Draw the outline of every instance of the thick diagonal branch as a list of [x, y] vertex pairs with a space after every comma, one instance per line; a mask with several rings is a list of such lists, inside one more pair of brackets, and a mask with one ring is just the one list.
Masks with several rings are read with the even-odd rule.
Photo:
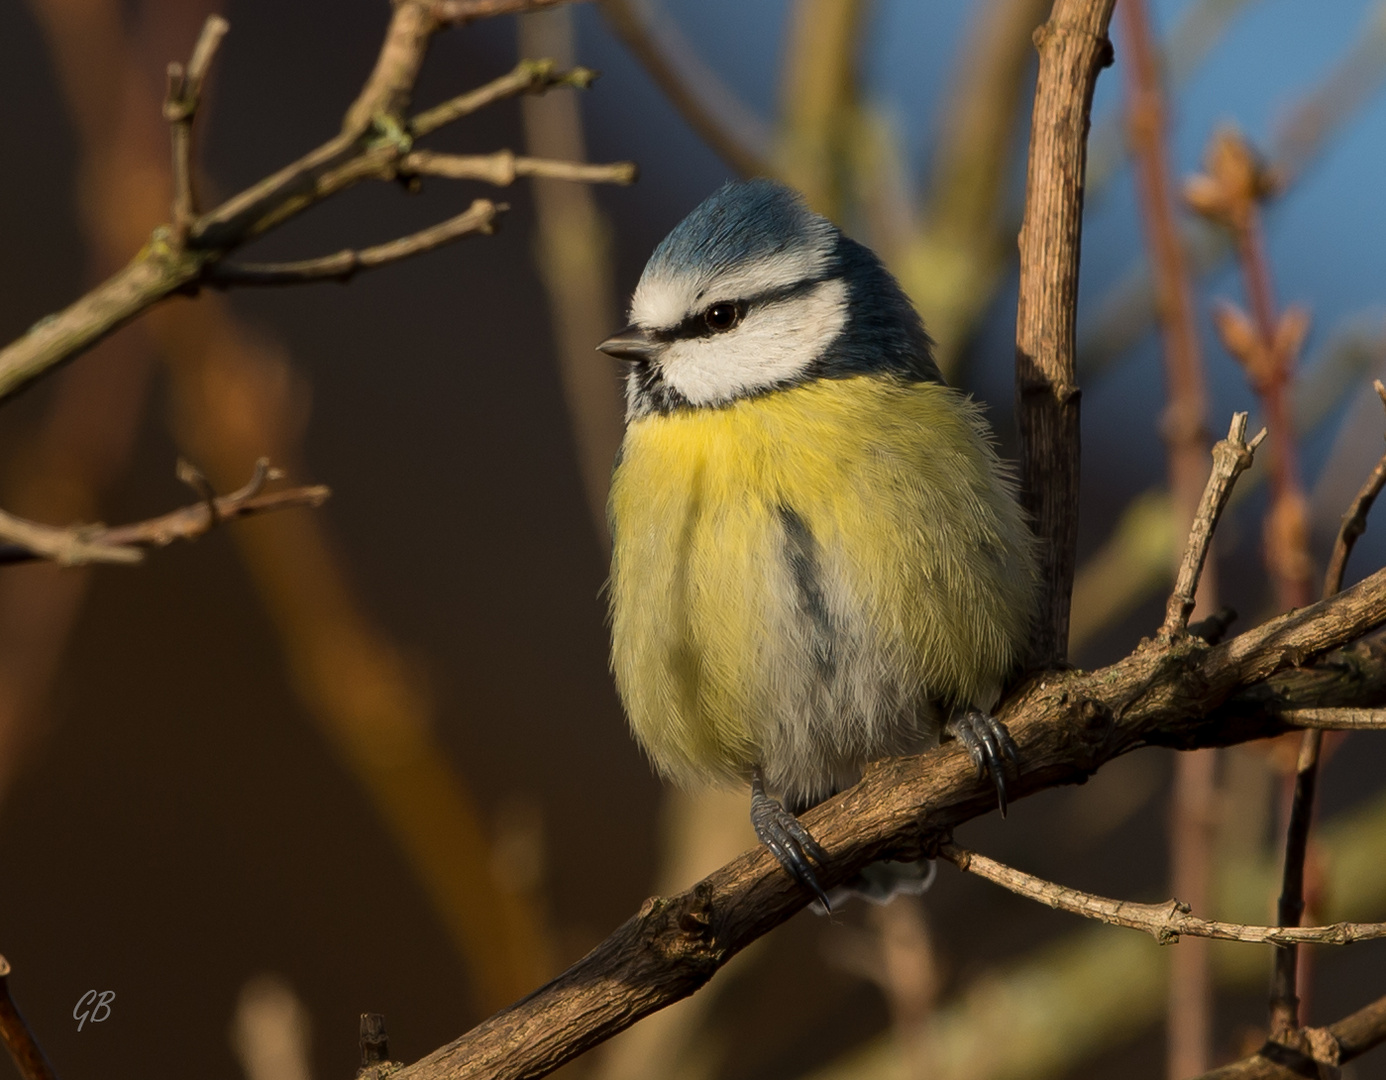
[[[1159, 745], [1187, 749], [1230, 744], [1280, 733], [1287, 728], [1264, 705], [1270, 699], [1289, 707], [1368, 706], [1386, 701], [1386, 649], [1360, 646], [1313, 664], [1314, 660], [1386, 623], [1385, 569], [1329, 600], [1289, 613], [1215, 647], [1188, 636], [1167, 644], [1149, 641], [1125, 660], [1095, 672], [1050, 672], [1034, 679], [1002, 707], [1001, 715], [1017, 738], [1024, 767], [1014, 782], [1019, 796], [1082, 779], [1113, 758], [1141, 746]], [[398, 1072], [398, 1080], [540, 1077], [648, 1014], [697, 990], [734, 954], [802, 909], [806, 898], [765, 850], [757, 849], [732, 862], [679, 896], [648, 901], [637, 915], [562, 976], [443, 1048]], [[963, 750], [950, 746], [922, 756], [887, 760], [869, 766], [861, 783], [804, 815], [804, 821], [831, 856], [820, 877], [825, 887], [837, 886], [874, 860], [919, 858], [945, 839], [954, 827], [994, 808], [994, 792], [977, 778]]]

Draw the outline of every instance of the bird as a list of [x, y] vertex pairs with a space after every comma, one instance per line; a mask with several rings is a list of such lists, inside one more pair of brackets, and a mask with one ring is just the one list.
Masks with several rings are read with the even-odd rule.
[[810, 209], [795, 190], [775, 180], [729, 182], [695, 208], [656, 246], [632, 294], [628, 326], [597, 346], [625, 363], [625, 430], [613, 471], [608, 506], [613, 555], [608, 585], [612, 672], [632, 731], [660, 774], [681, 786], [750, 784], [751, 820], [759, 839], [824, 910], [831, 906], [814, 870], [829, 858], [796, 815], [857, 781], [866, 763], [892, 755], [922, 752], [949, 735], [963, 744], [980, 777], [991, 774], [1004, 815], [1006, 766], [1019, 767], [1015, 743], [993, 712], [1005, 684], [1024, 662], [1037, 596], [1036, 542], [980, 405], [941, 377], [922, 319], [879, 256]]

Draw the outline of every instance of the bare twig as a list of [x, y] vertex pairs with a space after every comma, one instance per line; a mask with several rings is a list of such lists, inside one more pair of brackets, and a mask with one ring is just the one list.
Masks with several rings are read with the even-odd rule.
[[418, 174], [465, 180], [479, 180], [498, 186], [508, 186], [521, 177], [534, 177], [590, 183], [632, 184], [637, 177], [637, 166], [632, 162], [601, 164], [518, 156], [508, 149], [486, 155], [464, 155], [419, 151], [408, 154], [400, 162], [398, 168], [401, 175]]
[[1367, 708], [1300, 708], [1277, 710], [1277, 717], [1290, 726], [1326, 730], [1386, 730], [1386, 710]]
[[460, 237], [475, 234], [489, 235], [496, 231], [498, 216], [509, 207], [479, 198], [463, 213], [403, 238], [359, 250], [348, 249], [321, 258], [279, 263], [220, 263], [208, 270], [207, 281], [217, 286], [281, 285], [329, 280], [348, 281], [359, 271], [371, 269], [440, 247]]
[[[564, 0], [397, 0], [373, 71], [345, 115], [341, 132], [294, 162], [178, 228], [160, 226], [127, 266], [65, 309], [39, 321], [25, 334], [0, 351], [0, 400], [81, 352], [175, 292], [194, 291], [232, 251], [316, 204], [368, 178], [394, 178], [400, 161], [412, 150], [413, 134], [405, 112], [431, 36], [441, 28], [492, 15], [547, 7]], [[480, 100], [494, 100], [508, 92], [540, 92], [558, 85], [579, 85], [583, 80], [572, 73], [561, 79], [550, 73], [531, 74], [498, 90], [494, 84], [482, 89]], [[423, 114], [423, 127], [430, 131], [467, 111], [455, 101]], [[406, 253], [428, 250], [428, 245], [408, 247]], [[240, 277], [247, 283], [263, 283], [253, 275]], [[327, 275], [343, 273], [340, 262]], [[292, 273], [281, 280], [303, 280]], [[210, 50], [203, 49], [202, 69]], [[464, 233], [445, 233], [448, 240]]]
[[[1324, 597], [1330, 596], [1340, 590], [1345, 572], [1347, 560], [1356, 542], [1365, 531], [1367, 516], [1386, 482], [1386, 454], [1385, 453], [1364, 482], [1343, 516], [1325, 576]], [[1386, 385], [1380, 380], [1375, 380], [1373, 386], [1386, 407]]]
[[1070, 598], [1075, 565], [1078, 512], [1079, 440], [1079, 392], [1074, 369], [1076, 300], [1086, 138], [1093, 91], [1099, 71], [1112, 60], [1106, 32], [1115, 0], [1056, 0], [1049, 22], [1035, 33], [1040, 63], [1031, 130], [1025, 217], [1020, 236], [1020, 274], [1016, 345], [1017, 408], [1022, 447], [1021, 468], [1023, 498], [1041, 541], [1043, 601], [1031, 659], [1042, 666], [1061, 661], [1066, 654]]
[[950, 843], [939, 846], [938, 855], [964, 871], [974, 873], [1026, 898], [1090, 919], [1146, 932], [1161, 944], [1171, 944], [1186, 936], [1260, 944], [1308, 943], [1342, 945], [1386, 937], [1386, 923], [1340, 923], [1315, 927], [1258, 926], [1203, 919], [1192, 915], [1189, 906], [1173, 898], [1158, 905], [1110, 899], [1052, 883]]
[[[1132, 1038], [1161, 1024], [1170, 964], [1178, 952], [1206, 939], [1185, 938], [1171, 949], [1159, 948], [1148, 936], [1066, 916], [1060, 937], [1046, 936], [1023, 952], [954, 979], [956, 984], [927, 1023], [923, 1036], [931, 1045], [930, 1080], [1017, 1080], [1022, 1077], [1089, 1075], [1095, 1060], [1130, 1044]], [[1386, 842], [1386, 798], [1377, 796], [1336, 817], [1323, 834], [1324, 892], [1335, 912], [1321, 920], [1386, 917], [1386, 869], [1386, 861], [1375, 856]], [[1263, 921], [1267, 894], [1280, 872], [1280, 853], [1254, 853], [1245, 859], [1215, 860], [1216, 917], [1247, 923]], [[890, 1031], [884, 1031], [809, 1070], [803, 1080], [902, 1080], [907, 1076], [903, 1051]], [[1242, 946], [1213, 943], [1214, 975], [1218, 988], [1243, 995], [1265, 985], [1267, 946]], [[1385, 655], [1386, 643], [1375, 637], [1337, 658]], [[1146, 1065], [1141, 1074], [1153, 1078], [1160, 1070]], [[1340, 958], [1371, 964], [1366, 955]], [[1377, 950], [1386, 945], [1375, 943], [1354, 948]]]
[[229, 22], [215, 13], [207, 18], [188, 64], [171, 63], [168, 68], [167, 90], [163, 108], [164, 118], [170, 123], [174, 193], [172, 211], [173, 228], [180, 241], [185, 238], [197, 211], [192, 142], [193, 121], [200, 102], [202, 85], [221, 41], [229, 29]]
[[430, 0], [431, 13], [440, 25], [460, 26], [475, 21], [499, 16], [540, 10], [568, 3], [575, 0]]
[[1307, 1076], [1336, 1076], [1337, 1066], [1347, 1063], [1386, 1041], [1386, 996], [1326, 1028], [1312, 1028], [1305, 1031], [1308, 1054], [1270, 1041], [1252, 1056], [1203, 1074], [1198, 1080], [1295, 1080]]
[[1267, 435], [1263, 428], [1248, 444], [1245, 440], [1247, 413], [1238, 413], [1233, 416], [1227, 437], [1212, 448], [1214, 464], [1195, 515], [1189, 539], [1178, 573], [1174, 590], [1167, 603], [1165, 620], [1160, 632], [1163, 639], [1171, 639], [1184, 633], [1194, 606], [1199, 578], [1213, 532], [1229, 497], [1235, 479], [1252, 464], [1255, 449]]
[[[1304, 876], [1324, 733], [1323, 727], [1315, 725], [1303, 733], [1297, 761], [1286, 834], [1282, 885], [1277, 907], [1277, 918], [1282, 926], [1297, 926], [1305, 911]], [[1367, 516], [1386, 479], [1386, 455], [1382, 456], [1343, 516], [1324, 584], [1324, 597], [1332, 596], [1341, 589], [1346, 563], [1357, 538], [1365, 531]], [[1295, 1043], [1300, 1023], [1300, 998], [1298, 982], [1299, 955], [1297, 945], [1281, 945], [1276, 951], [1270, 994], [1270, 1027], [1273, 1040]], [[1386, 387], [1379, 380], [1373, 385], [1386, 406]]]
[[8, 977], [12, 970], [7, 960], [0, 955], [0, 1037], [11, 1056], [23, 1080], [57, 1080], [54, 1071], [12, 999], [8, 985]]
[[475, 90], [457, 96], [414, 116], [408, 123], [409, 133], [415, 138], [420, 138], [458, 119], [504, 99], [529, 94], [541, 94], [551, 89], [569, 85], [583, 90], [589, 87], [597, 76], [597, 72], [581, 67], [560, 70], [550, 59], [526, 60], [520, 61], [512, 71]]
[[638, 0], [598, 0], [604, 19], [693, 131], [724, 161], [743, 177], [771, 175], [766, 149], [768, 138], [763, 126], [698, 57], [667, 19], [652, 19], [649, 7]]
[[318, 507], [330, 496], [330, 489], [320, 485], [263, 493], [265, 482], [281, 475], [261, 458], [251, 479], [243, 488], [219, 498], [212, 493], [201, 502], [140, 522], [114, 527], [92, 525], [58, 528], [31, 522], [0, 512], [0, 539], [8, 543], [0, 548], [0, 564], [46, 558], [64, 565], [79, 565], [92, 562], [133, 563], [143, 559], [142, 547], [164, 547], [178, 540], [196, 540], [220, 523], [265, 512], [297, 506]]

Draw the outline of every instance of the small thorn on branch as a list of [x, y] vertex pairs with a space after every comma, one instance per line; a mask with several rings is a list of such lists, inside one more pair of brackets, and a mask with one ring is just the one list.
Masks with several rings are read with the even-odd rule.
[[1160, 632], [1161, 638], [1167, 642], [1188, 632], [1188, 618], [1194, 609], [1197, 588], [1212, 536], [1238, 476], [1252, 464], [1255, 451], [1267, 434], [1264, 428], [1248, 443], [1245, 439], [1248, 413], [1235, 413], [1227, 437], [1216, 444], [1212, 452], [1214, 464], [1193, 522], [1188, 543], [1179, 570], [1175, 588], [1168, 601], [1165, 620]]

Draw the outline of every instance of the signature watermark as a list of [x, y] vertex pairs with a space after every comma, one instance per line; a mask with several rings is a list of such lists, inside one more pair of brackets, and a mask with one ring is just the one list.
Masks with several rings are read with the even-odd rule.
[[86, 1022], [99, 1023], [108, 1019], [111, 1015], [111, 1005], [116, 995], [114, 991], [106, 990], [101, 991], [89, 990], [81, 996], [73, 1011], [73, 1018], [78, 1021], [78, 1031], [80, 1032]]

